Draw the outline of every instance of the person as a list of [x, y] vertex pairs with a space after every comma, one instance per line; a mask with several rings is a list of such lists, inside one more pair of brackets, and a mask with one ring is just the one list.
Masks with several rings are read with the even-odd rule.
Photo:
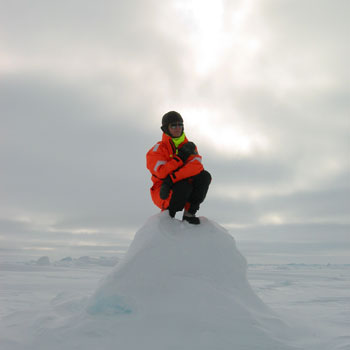
[[152, 199], [155, 205], [163, 211], [168, 209], [170, 217], [175, 217], [176, 212], [184, 210], [183, 216], [182, 220], [194, 224], [200, 224], [200, 219], [195, 215], [204, 200], [211, 182], [211, 176], [209, 172], [205, 170], [202, 164], [202, 158], [198, 153], [196, 145], [188, 140], [184, 132], [183, 118], [177, 111], [170, 111], [162, 117], [162, 123], [161, 130], [163, 131], [162, 140], [156, 143], [147, 153], [146, 157], [148, 170], [151, 172], [151, 178], [153, 185], [150, 190]]

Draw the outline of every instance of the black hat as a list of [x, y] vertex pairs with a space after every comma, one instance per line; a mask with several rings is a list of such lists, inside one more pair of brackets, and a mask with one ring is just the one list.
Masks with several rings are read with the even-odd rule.
[[162, 118], [162, 124], [161, 129], [163, 132], [168, 134], [168, 128], [169, 124], [177, 122], [179, 122], [183, 123], [183, 121], [182, 117], [178, 112], [174, 111], [168, 111]]

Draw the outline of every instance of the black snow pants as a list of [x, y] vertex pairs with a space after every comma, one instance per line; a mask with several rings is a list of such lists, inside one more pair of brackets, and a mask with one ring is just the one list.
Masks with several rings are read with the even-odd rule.
[[189, 203], [189, 207], [186, 206], [186, 208], [190, 214], [195, 214], [204, 200], [206, 196], [212, 178], [209, 172], [204, 170], [197, 175], [180, 181], [174, 184], [172, 188], [173, 193], [168, 208], [170, 216], [174, 217], [177, 211], [181, 211], [185, 208], [186, 203]]

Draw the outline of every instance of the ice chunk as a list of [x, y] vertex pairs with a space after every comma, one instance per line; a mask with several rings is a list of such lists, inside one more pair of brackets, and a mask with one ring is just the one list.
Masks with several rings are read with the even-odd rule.
[[50, 264], [50, 260], [48, 256], [43, 256], [39, 258], [36, 262], [37, 265], [44, 266], [49, 266]]

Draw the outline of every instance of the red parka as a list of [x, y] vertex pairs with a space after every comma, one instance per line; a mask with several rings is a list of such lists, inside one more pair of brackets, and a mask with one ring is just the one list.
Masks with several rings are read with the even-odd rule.
[[[176, 155], [177, 151], [176, 147], [171, 137], [163, 132], [162, 142], [160, 141], [148, 151], [146, 156], [147, 166], [152, 175], [151, 179], [153, 183], [153, 185], [150, 190], [153, 202], [162, 210], [166, 209], [169, 205], [172, 193], [172, 191], [167, 199], [163, 200], [161, 199], [159, 194], [161, 185], [164, 179], [169, 175], [174, 183], [199, 174], [203, 169], [202, 162], [202, 158], [198, 153], [189, 157], [185, 163]], [[179, 150], [188, 140], [185, 136], [184, 140], [178, 147]]]

